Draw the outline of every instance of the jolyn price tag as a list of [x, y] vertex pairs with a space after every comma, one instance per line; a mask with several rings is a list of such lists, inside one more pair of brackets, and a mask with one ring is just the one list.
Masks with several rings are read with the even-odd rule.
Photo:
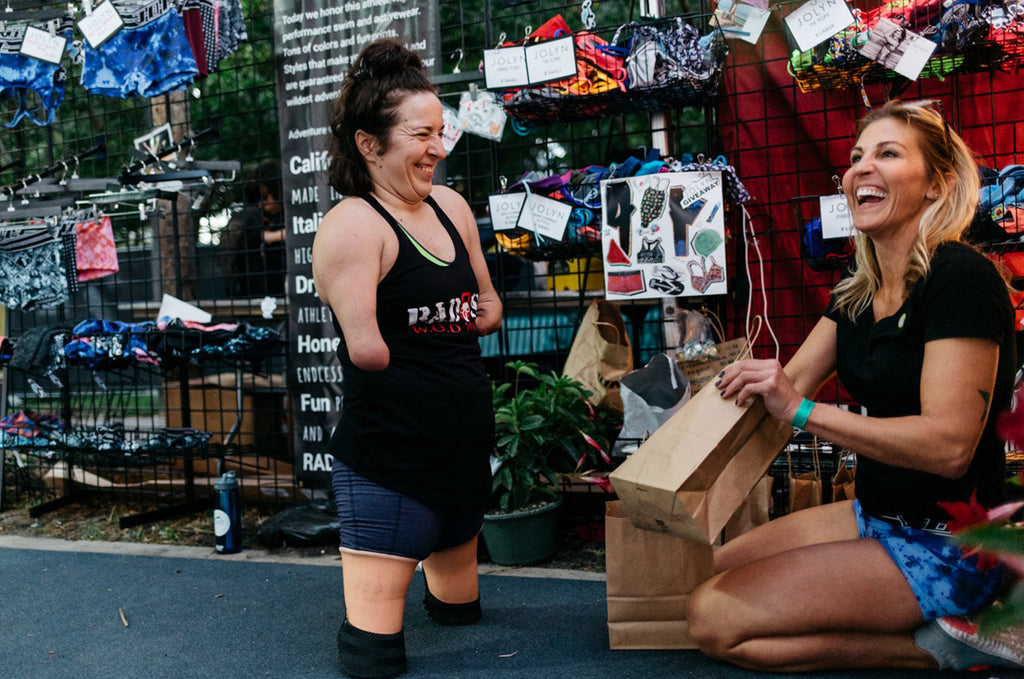
[[114, 35], [123, 27], [123, 21], [111, 1], [107, 0], [97, 6], [80, 21], [77, 25], [92, 48], [97, 48]]
[[832, 37], [855, 22], [852, 12], [846, 2], [835, 0], [810, 0], [785, 17], [786, 24], [801, 51], [806, 51]]
[[488, 196], [489, 212], [491, 219], [491, 224], [494, 231], [504, 231], [514, 229], [518, 224], [526, 198], [526, 194], [522, 192], [517, 193], [493, 194]]
[[27, 26], [19, 53], [53, 64], [60, 64], [67, 41], [65, 35], [52, 35], [48, 32], [32, 26]]
[[853, 236], [854, 228], [847, 200], [844, 195], [827, 195], [819, 197], [822, 232], [822, 239], [841, 238], [847, 238]]

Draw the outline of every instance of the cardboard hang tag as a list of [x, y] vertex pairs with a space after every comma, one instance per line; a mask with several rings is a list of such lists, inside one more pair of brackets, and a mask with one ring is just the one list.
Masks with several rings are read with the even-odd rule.
[[849, 238], [854, 235], [854, 228], [848, 202], [844, 194], [819, 196], [822, 235], [822, 239]]
[[67, 42], [67, 37], [63, 34], [53, 35], [49, 32], [30, 25], [26, 27], [19, 53], [31, 57], [53, 64], [60, 64]]
[[855, 19], [847, 3], [833, 0], [810, 0], [785, 16], [785, 23], [801, 52], [809, 50], [832, 37], [847, 27], [855, 23]]
[[[105, 0], [90, 11], [86, 8], [86, 16], [79, 21], [77, 25], [92, 48], [96, 49], [117, 33], [124, 25], [123, 21], [110, 0]], [[85, 8], [89, 7], [88, 3], [84, 3]]]
[[514, 46], [494, 49], [484, 50], [483, 58], [485, 82], [485, 86], [489, 89], [500, 89], [527, 86], [529, 82], [526, 53], [525, 48], [521, 46]]
[[539, 235], [557, 242], [562, 240], [572, 212], [572, 206], [550, 198], [531, 193], [527, 196], [524, 214], [529, 214], [529, 226], [521, 222], [519, 227], [531, 229]]
[[494, 231], [505, 231], [515, 229], [519, 224], [527, 196], [526, 192], [514, 192], [502, 194], [493, 194], [488, 196], [489, 213], [491, 220], [491, 226]]

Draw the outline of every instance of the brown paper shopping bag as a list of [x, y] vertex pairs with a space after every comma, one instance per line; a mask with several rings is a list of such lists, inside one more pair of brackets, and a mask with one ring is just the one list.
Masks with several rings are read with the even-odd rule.
[[746, 352], [748, 347], [748, 342], [745, 337], [722, 342], [715, 344], [716, 357], [712, 358], [684, 360], [677, 354], [677, 365], [690, 382], [692, 392], [696, 393], [722, 371], [726, 367]]
[[[695, 311], [679, 309], [676, 318], [687, 319], [686, 327], [691, 328], [695, 327], [708, 329], [692, 331], [697, 335], [706, 337], [705, 333], [712, 332], [717, 341], [712, 352], [700, 358], [685, 358], [683, 351], [676, 355], [677, 364], [689, 381], [692, 393], [696, 393], [730, 364], [746, 354], [749, 346], [747, 338], [743, 337], [726, 341], [723, 327], [718, 317], [708, 310]], [[756, 325], [755, 336], [760, 327], [759, 320]]]
[[788, 479], [788, 513], [793, 512], [822, 504], [822, 484], [818, 451], [818, 444], [816, 439], [812, 446], [813, 471], [800, 474], [793, 474], [790, 450], [787, 447]]
[[606, 577], [609, 643], [610, 649], [686, 649], [695, 647], [689, 636], [686, 618], [686, 605], [693, 590], [713, 574], [713, 548], [705, 543], [636, 528], [624, 512], [619, 501], [606, 502], [605, 532], [606, 548]]
[[768, 522], [770, 518], [772, 485], [774, 479], [766, 473], [757, 483], [723, 529], [722, 540], [726, 542], [739, 536], [751, 529]]
[[584, 315], [572, 344], [563, 369], [563, 374], [582, 383], [592, 394], [589, 400], [595, 406], [604, 406], [621, 414], [623, 409], [619, 386], [620, 378], [633, 370], [632, 348], [619, 307], [615, 304], [605, 300], [593, 299]]
[[832, 480], [832, 501], [836, 502], [855, 499], [855, 478], [856, 468], [855, 455], [849, 451], [844, 451], [840, 456], [837, 470]]
[[609, 478], [627, 514], [636, 526], [712, 544], [726, 524], [792, 436], [792, 426], [768, 415], [761, 397], [754, 397], [745, 407], [723, 399], [715, 389], [703, 389], [695, 395], [612, 473]]

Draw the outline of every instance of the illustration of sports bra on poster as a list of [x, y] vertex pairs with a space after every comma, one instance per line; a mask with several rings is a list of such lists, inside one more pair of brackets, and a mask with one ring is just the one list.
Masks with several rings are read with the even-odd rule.
[[650, 239], [643, 237], [640, 251], [637, 254], [636, 261], [640, 264], [662, 264], [665, 260], [665, 251], [661, 239], [657, 238]]

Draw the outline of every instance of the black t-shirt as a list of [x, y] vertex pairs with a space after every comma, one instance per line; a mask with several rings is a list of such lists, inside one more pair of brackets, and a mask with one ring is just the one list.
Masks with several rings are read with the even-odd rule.
[[[343, 369], [343, 400], [341, 420], [330, 442], [331, 453], [361, 475], [378, 484], [435, 506], [458, 508], [482, 507], [489, 497], [491, 481], [489, 459], [494, 447], [494, 420], [492, 390], [481, 355], [476, 320], [478, 284], [460, 233], [432, 198], [427, 199], [455, 244], [455, 260], [447, 264], [429, 257], [388, 213], [369, 195], [365, 199], [381, 212], [395, 231], [400, 245], [396, 262], [377, 287], [377, 323], [390, 352], [390, 366], [379, 372], [362, 371], [350, 361], [343, 336], [337, 352]], [[335, 329], [341, 334], [336, 318]]]
[[928, 274], [916, 283], [909, 297], [894, 314], [875, 323], [870, 305], [854, 322], [833, 310], [834, 299], [825, 315], [837, 323], [837, 373], [847, 392], [874, 417], [900, 417], [920, 414], [920, 388], [925, 343], [946, 338], [986, 338], [999, 344], [999, 364], [989, 417], [969, 469], [962, 478], [953, 480], [925, 472], [892, 466], [858, 454], [856, 494], [868, 515], [898, 520], [915, 527], [942, 530], [948, 516], [935, 502], [968, 500], [976, 488], [979, 502], [990, 507], [1002, 502], [1005, 492], [1005, 450], [995, 431], [995, 418], [1009, 406], [1016, 370], [1016, 350], [1013, 309], [1004, 282], [993, 264], [977, 251], [960, 243], [945, 243], [936, 249]]

